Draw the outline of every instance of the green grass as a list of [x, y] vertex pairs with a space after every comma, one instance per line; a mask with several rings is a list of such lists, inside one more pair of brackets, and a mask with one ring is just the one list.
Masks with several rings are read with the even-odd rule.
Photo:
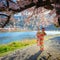
[[25, 46], [29, 46], [32, 45], [36, 43], [36, 40], [35, 39], [31, 40], [26, 40], [18, 42], [16, 41], [17, 42], [8, 43], [10, 44], [0, 45], [0, 56], [3, 56], [17, 49], [21, 49], [27, 47]]

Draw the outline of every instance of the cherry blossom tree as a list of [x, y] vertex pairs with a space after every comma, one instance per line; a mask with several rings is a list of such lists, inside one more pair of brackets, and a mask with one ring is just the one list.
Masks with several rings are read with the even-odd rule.
[[[4, 18], [0, 17], [0, 27], [3, 28], [10, 22], [16, 22], [17, 24], [18, 21], [17, 19], [17, 22], [13, 20], [16, 20], [14, 19], [15, 18], [11, 19], [14, 14], [21, 13], [22, 16], [27, 15], [27, 17], [28, 18], [24, 19], [24, 21], [21, 21], [25, 23], [22, 25], [26, 27], [27, 25], [29, 27], [31, 25], [37, 27], [41, 26], [42, 25], [44, 27], [53, 23], [54, 24], [57, 26], [59, 26], [60, 24], [60, 0], [56, 1], [58, 0], [15, 0], [17, 1], [11, 0], [0, 0], [0, 16], [6, 16]], [[50, 15], [48, 17], [50, 16], [50, 18], [46, 18], [46, 15]]]

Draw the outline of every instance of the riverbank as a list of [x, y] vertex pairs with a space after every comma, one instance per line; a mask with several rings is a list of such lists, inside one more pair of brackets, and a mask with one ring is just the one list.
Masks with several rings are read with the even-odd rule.
[[26, 47], [26, 46], [30, 46], [31, 45], [36, 44], [36, 40], [34, 39], [30, 40], [19, 41], [13, 42], [8, 44], [0, 45], [0, 56], [3, 56], [11, 52], [12, 51], [16, 50], [17, 49], [22, 49]]
[[[26, 39], [26, 40], [22, 40], [22, 41], [15, 41], [15, 42], [12, 42], [7, 44], [0, 45], [0, 56], [3, 56], [10, 53], [11, 52], [18, 49], [24, 49], [25, 47], [30, 46], [36, 44], [36, 39]], [[54, 36], [45, 36], [45, 40], [48, 40], [50, 38], [54, 37]], [[56, 35], [55, 35], [56, 36]]]
[[[44, 44], [45, 50], [42, 52], [41, 53], [39, 48], [36, 44], [32, 44], [32, 47], [31, 45], [26, 47], [22, 49], [18, 49], [4, 56], [0, 57], [0, 60], [38, 60], [42, 59], [49, 60], [60, 60], [60, 36], [59, 35], [55, 36], [57, 35], [53, 36], [48, 36], [50, 37], [46, 36], [45, 38], [46, 38], [44, 42], [46, 42]], [[46, 41], [46, 39], [47, 39], [47, 40]], [[35, 42], [36, 42], [36, 41], [35, 40]], [[48, 57], [49, 57], [49, 58], [48, 59]]]

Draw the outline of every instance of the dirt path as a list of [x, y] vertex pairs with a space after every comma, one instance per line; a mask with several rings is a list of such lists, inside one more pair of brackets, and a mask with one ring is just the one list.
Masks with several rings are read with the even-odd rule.
[[54, 37], [50, 39], [47, 41], [45, 41], [45, 51], [44, 51], [39, 55], [37, 60], [60, 60], [60, 36], [56, 36], [58, 37]]
[[0, 57], [0, 60], [60, 60], [60, 40], [59, 42], [60, 36], [58, 37], [54, 37], [51, 39], [45, 41], [45, 51], [41, 52], [40, 51], [38, 46], [36, 45], [31, 46], [24, 48], [26, 49], [18, 50], [10, 54], [3, 57]]
[[[0, 60], [28, 60], [35, 59], [33, 60], [37, 59], [35, 58], [38, 57], [40, 53], [38, 53], [39, 51], [39, 47], [36, 46], [38, 45], [32, 45], [34, 46], [30, 46], [24, 49], [20, 50], [18, 50], [10, 54], [0, 58]], [[37, 52], [37, 56], [36, 54]], [[32, 58], [31, 59], [31, 57], [32, 57]]]

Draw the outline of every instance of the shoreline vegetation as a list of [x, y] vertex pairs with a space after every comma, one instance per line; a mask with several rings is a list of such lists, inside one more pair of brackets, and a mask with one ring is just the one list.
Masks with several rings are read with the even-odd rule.
[[0, 45], [0, 56], [3, 56], [13, 51], [18, 49], [22, 49], [28, 46], [30, 46], [34, 44], [36, 44], [36, 39], [30, 39], [32, 40], [28, 39], [30, 40], [19, 41], [13, 42], [6, 44], [4, 44]]
[[[36, 42], [36, 39], [25, 39], [27, 40], [17, 41], [6, 44], [4, 44], [0, 45], [0, 57], [3, 56], [4, 56], [18, 49], [23, 49], [29, 46], [31, 46], [35, 44], [36, 44], [37, 40]], [[48, 40], [53, 37], [60, 36], [60, 35], [54, 35], [56, 36], [52, 35], [54, 36], [45, 36], [45, 40]]]
[[[28, 30], [24, 30], [19, 28], [0, 28], [0, 33], [7, 32], [27, 32]], [[60, 32], [60, 30], [45, 30], [48, 31], [56, 31]], [[30, 32], [33, 30], [29, 30]], [[35, 29], [35, 31], [36, 31], [36, 30]]]
[[0, 32], [20, 32], [25, 31], [20, 29], [20, 28], [0, 28]]

